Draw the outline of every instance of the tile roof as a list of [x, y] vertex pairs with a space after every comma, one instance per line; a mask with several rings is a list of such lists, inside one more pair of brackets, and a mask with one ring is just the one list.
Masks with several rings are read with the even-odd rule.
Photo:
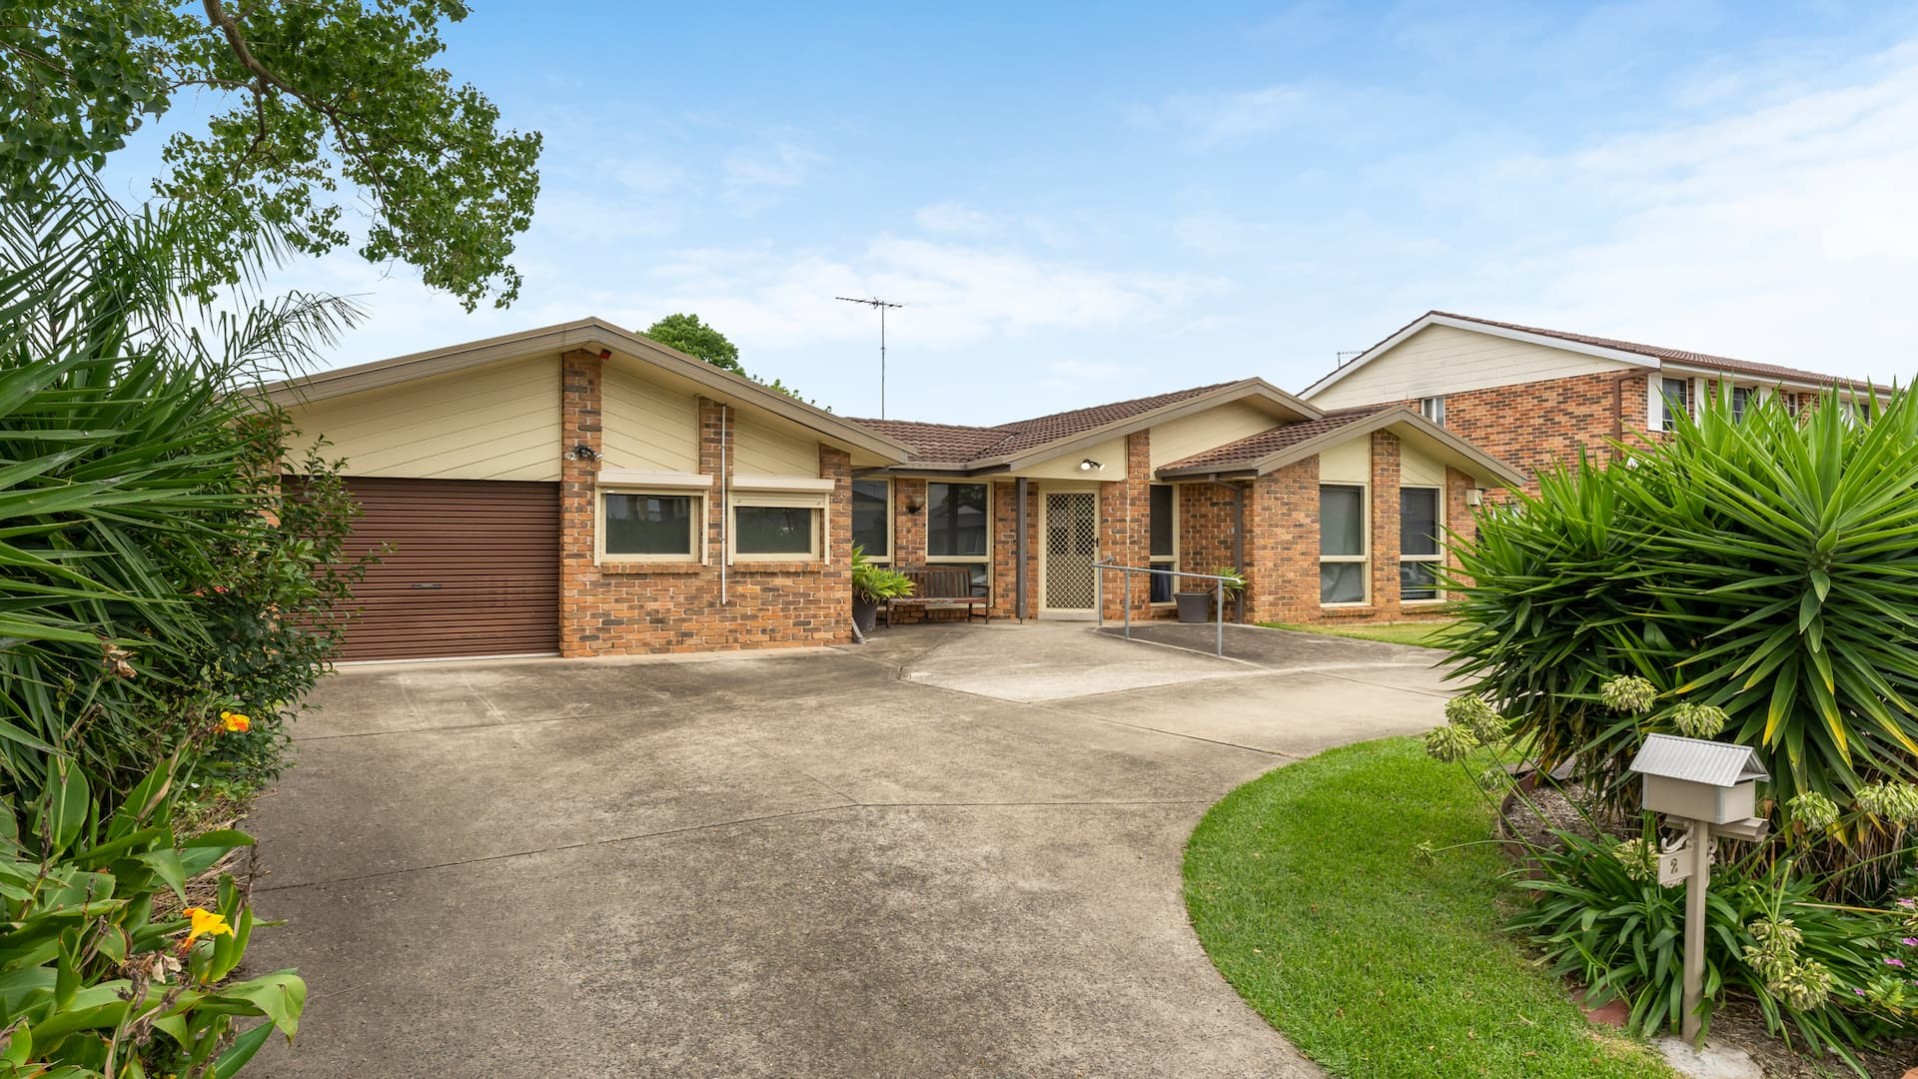
[[1230, 443], [1208, 449], [1160, 467], [1166, 470], [1180, 470], [1196, 468], [1212, 468], [1222, 471], [1249, 467], [1275, 453], [1331, 432], [1397, 405], [1381, 404], [1329, 412], [1321, 419], [1277, 426]]
[[1225, 382], [1061, 412], [990, 427], [979, 427], [883, 419], [856, 418], [851, 421], [905, 444], [914, 450], [913, 462], [923, 464], [959, 464], [1013, 454], [1072, 437], [1235, 385]]
[[1839, 383], [1862, 388], [1866, 384], [1849, 378], [1788, 367], [1742, 360], [1692, 351], [1498, 321], [1462, 314], [1433, 310], [1429, 314], [1636, 354], [1671, 362], [1726, 371], [1730, 373], [1822, 383]]

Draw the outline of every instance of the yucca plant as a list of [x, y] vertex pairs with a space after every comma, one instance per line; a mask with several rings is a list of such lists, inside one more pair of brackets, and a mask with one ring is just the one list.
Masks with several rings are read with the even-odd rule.
[[[1918, 484], [1918, 403], [1899, 391], [1867, 422], [1856, 422], [1832, 395], [1800, 415], [1773, 398], [1752, 402], [1736, 416], [1727, 397], [1707, 402], [1696, 422], [1684, 416], [1668, 441], [1625, 446], [1605, 465], [1586, 460], [1541, 478], [1539, 493], [1481, 518], [1477, 542], [1462, 549], [1458, 579], [1462, 625], [1452, 641], [1467, 676], [1476, 676], [1514, 722], [1514, 732], [1546, 768], [1570, 761], [1600, 795], [1628, 808], [1636, 792], [1621, 777], [1645, 732], [1687, 732], [1702, 705], [1722, 709], [1726, 720], [1713, 736], [1756, 746], [1773, 778], [1769, 789], [1781, 836], [1807, 849], [1821, 870], [1857, 869], [1847, 893], [1869, 893], [1898, 868], [1905, 826], [1918, 822], [1918, 801], [1906, 785], [1918, 780]], [[1649, 707], [1620, 712], [1603, 701], [1600, 687], [1624, 674], [1646, 679], [1656, 693]], [[1837, 813], [1787, 816], [1793, 804], [1831, 805]]]

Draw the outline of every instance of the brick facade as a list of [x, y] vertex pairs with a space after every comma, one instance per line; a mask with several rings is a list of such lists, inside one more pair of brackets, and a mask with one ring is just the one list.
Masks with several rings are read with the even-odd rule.
[[[1126, 477], [1121, 481], [1101, 483], [1099, 493], [1100, 557], [1124, 566], [1143, 567], [1150, 563], [1150, 509], [1149, 492], [1151, 481], [1149, 432], [1137, 432], [1126, 437]], [[1105, 618], [1121, 618], [1125, 613], [1125, 598], [1130, 595], [1133, 618], [1150, 616], [1149, 590], [1143, 578], [1132, 581], [1129, 592], [1121, 574], [1106, 573], [1104, 583]]]
[[[1598, 373], [1445, 394], [1445, 428], [1482, 450], [1534, 475], [1558, 462], [1573, 462], [1583, 450], [1599, 461], [1609, 458], [1612, 439], [1621, 436], [1626, 443], [1645, 436], [1649, 385], [1645, 371], [1627, 371], [1618, 375]], [[1417, 400], [1399, 402], [1416, 409]]]
[[[833, 644], [850, 640], [851, 465], [848, 453], [820, 444], [818, 476], [834, 480], [828, 502], [823, 561], [740, 562], [727, 567], [720, 477], [730, 477], [732, 418], [726, 405], [701, 398], [698, 407], [700, 472], [717, 478], [704, 499], [706, 550], [704, 562], [601, 562], [596, 559], [597, 493], [601, 431], [600, 402], [601, 358], [577, 350], [562, 357], [562, 513], [561, 652], [569, 657]], [[585, 446], [591, 453], [572, 454], [574, 446]]]

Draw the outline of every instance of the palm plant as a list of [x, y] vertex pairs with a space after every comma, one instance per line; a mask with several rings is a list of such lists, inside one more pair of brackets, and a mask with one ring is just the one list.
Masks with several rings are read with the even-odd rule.
[[236, 313], [212, 314], [182, 304], [177, 284], [192, 273], [179, 256], [193, 220], [158, 211], [129, 216], [85, 178], [65, 177], [36, 187], [43, 197], [8, 198], [0, 207], [0, 685], [0, 796], [41, 789], [50, 756], [70, 756], [105, 790], [126, 790], [185, 737], [183, 725], [208, 716], [220, 687], [204, 685], [205, 658], [220, 647], [193, 592], [217, 588], [235, 534], [259, 516], [261, 484], [276, 478], [281, 447], [245, 388], [300, 362], [353, 314], [339, 302], [300, 296], [265, 303], [240, 295]]

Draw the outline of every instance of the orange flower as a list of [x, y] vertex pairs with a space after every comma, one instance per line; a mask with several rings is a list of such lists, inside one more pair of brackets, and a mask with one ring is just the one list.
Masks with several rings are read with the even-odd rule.
[[230, 733], [243, 733], [250, 729], [251, 719], [247, 714], [229, 711], [221, 711], [220, 720], [225, 730]]

